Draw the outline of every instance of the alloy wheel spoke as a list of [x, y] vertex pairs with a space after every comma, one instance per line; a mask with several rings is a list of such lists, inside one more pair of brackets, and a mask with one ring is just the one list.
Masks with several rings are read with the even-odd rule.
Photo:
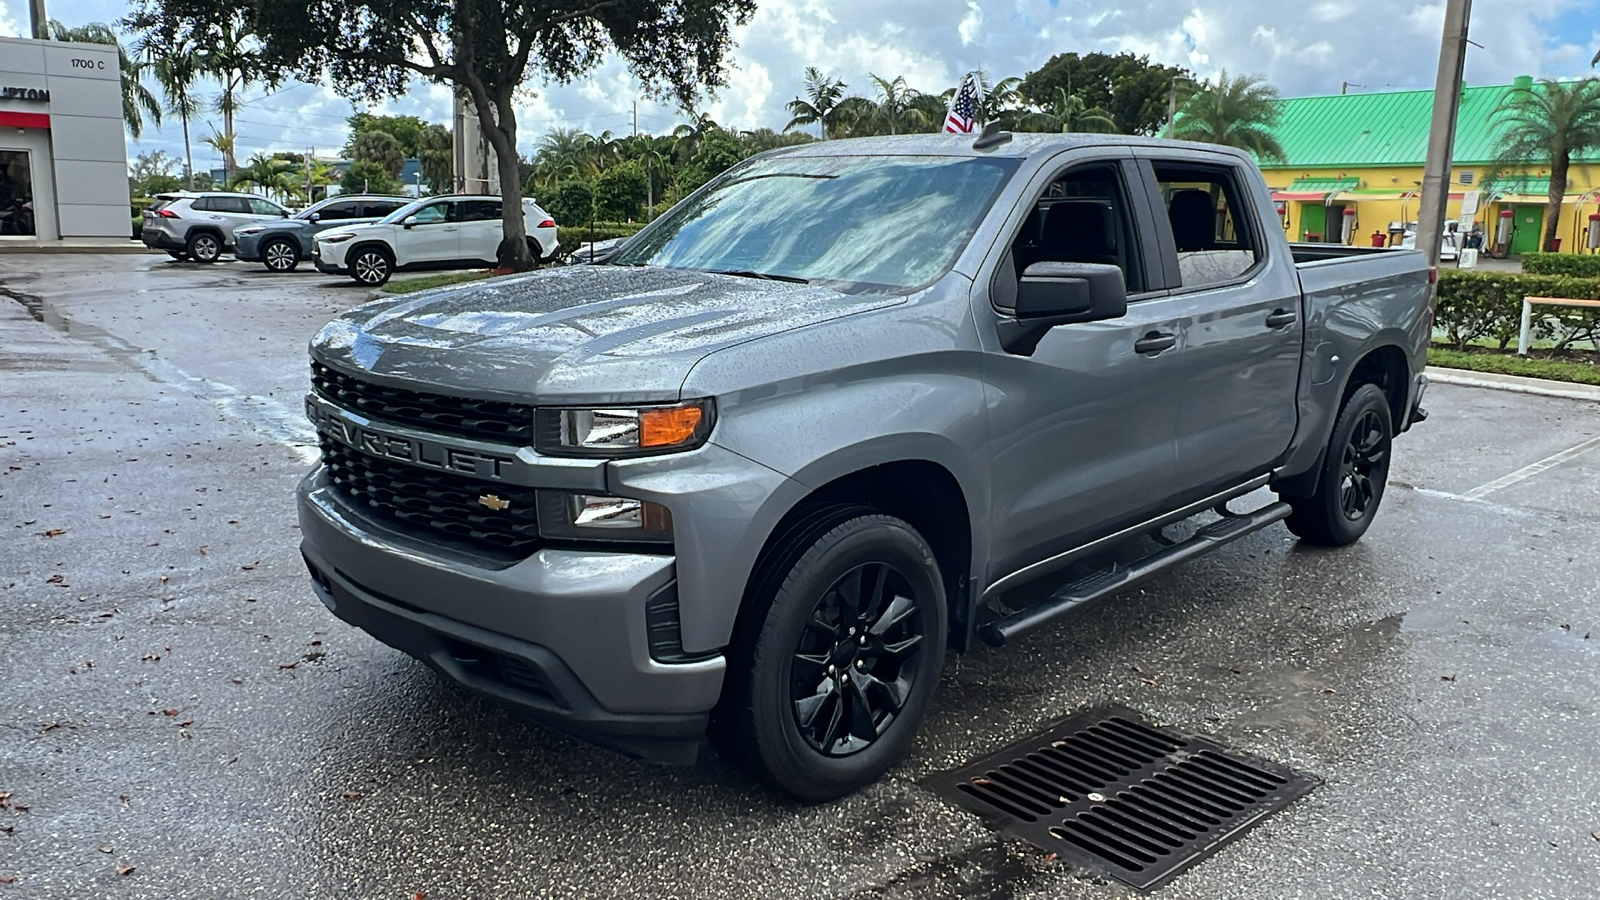
[[871, 624], [869, 631], [880, 638], [915, 612], [914, 602], [909, 598], [896, 594], [886, 610]]
[[820, 669], [826, 669], [830, 658], [827, 653], [816, 654], [796, 653], [793, 659], [816, 667]]
[[922, 640], [922, 636], [914, 634], [898, 642], [884, 644], [883, 651], [887, 655], [898, 660], [902, 661], [917, 649]]
[[845, 688], [849, 704], [849, 735], [866, 742], [874, 741], [878, 735], [871, 706], [860, 685], [852, 679]]
[[886, 585], [890, 570], [886, 564], [871, 565], [862, 569], [863, 583], [866, 587], [865, 600], [860, 617], [862, 623], [873, 623], [881, 614], [886, 593]]
[[817, 743], [825, 752], [830, 751], [842, 736], [841, 732], [845, 715], [846, 702], [836, 684], [827, 696], [835, 701], [830, 704], [831, 710], [826, 726]]
[[802, 728], [810, 729], [815, 725], [818, 714], [830, 698], [835, 698], [839, 695], [830, 682], [827, 689], [795, 702], [797, 719]]

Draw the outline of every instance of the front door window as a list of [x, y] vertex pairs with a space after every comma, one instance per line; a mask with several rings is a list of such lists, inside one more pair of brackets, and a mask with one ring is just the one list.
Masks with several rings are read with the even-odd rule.
[[30, 154], [26, 151], [11, 150], [0, 150], [0, 236], [35, 236], [34, 199]]

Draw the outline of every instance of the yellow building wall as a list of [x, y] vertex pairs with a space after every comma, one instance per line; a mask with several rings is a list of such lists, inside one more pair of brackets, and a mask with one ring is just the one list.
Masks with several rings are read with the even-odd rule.
[[[1420, 194], [1423, 170], [1419, 167], [1270, 168], [1263, 171], [1273, 192], [1285, 191], [1297, 179], [1359, 179], [1357, 190]], [[1600, 167], [1577, 163], [1569, 171], [1569, 184], [1557, 232], [1563, 252], [1592, 252], [1585, 246], [1588, 215], [1600, 212]], [[1354, 205], [1356, 212], [1351, 244], [1371, 247], [1373, 232], [1383, 232], [1387, 241], [1389, 224], [1416, 221], [1419, 195], [1401, 199], [1391, 196], [1364, 198], [1358, 193], [1331, 197], [1334, 206]], [[1459, 165], [1451, 172], [1450, 193], [1457, 196], [1476, 189], [1481, 192], [1486, 166]], [[1489, 203], [1487, 194], [1482, 194], [1476, 220], [1486, 236], [1486, 248], [1494, 242], [1499, 211], [1514, 204], [1504, 201]], [[1307, 203], [1289, 200], [1281, 222], [1290, 241], [1302, 240], [1302, 213]], [[1533, 167], [1508, 173], [1540, 177], [1548, 176], [1548, 167]], [[1447, 206], [1447, 218], [1453, 220], [1460, 218], [1460, 199], [1450, 199]], [[1336, 233], [1324, 236], [1324, 241], [1337, 241], [1340, 225], [1331, 209], [1326, 216]], [[1536, 204], [1543, 207], [1543, 198], [1515, 198], [1515, 205]], [[1462, 173], [1470, 171], [1472, 184], [1461, 184]]]

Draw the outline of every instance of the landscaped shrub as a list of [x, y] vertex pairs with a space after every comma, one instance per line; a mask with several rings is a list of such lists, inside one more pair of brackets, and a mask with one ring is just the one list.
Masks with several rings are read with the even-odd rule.
[[[560, 225], [558, 220], [557, 236], [562, 253], [569, 253], [575, 250], [581, 245], [590, 241], [591, 228], [586, 224], [569, 226]], [[594, 227], [592, 240], [597, 241], [630, 236], [636, 233], [643, 227], [645, 223], [617, 222], [597, 222]]]
[[1600, 255], [1584, 255], [1569, 253], [1524, 253], [1522, 257], [1522, 269], [1525, 274], [1565, 275], [1584, 278], [1600, 278]]
[[[1485, 339], [1494, 340], [1502, 351], [1517, 342], [1523, 298], [1528, 296], [1579, 299], [1600, 299], [1600, 278], [1583, 278], [1570, 276], [1445, 270], [1440, 273], [1435, 311], [1437, 327], [1445, 330], [1448, 341], [1458, 349]], [[1532, 324], [1535, 339], [1554, 341], [1556, 350], [1564, 350], [1574, 343], [1587, 342], [1593, 344], [1600, 335], [1600, 310], [1540, 305], [1534, 307]]]

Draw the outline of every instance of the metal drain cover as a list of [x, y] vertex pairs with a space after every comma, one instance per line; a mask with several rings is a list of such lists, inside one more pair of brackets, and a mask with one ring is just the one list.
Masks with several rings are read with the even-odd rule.
[[927, 783], [944, 797], [989, 820], [996, 829], [1029, 842], [1083, 868], [1115, 878], [1141, 890], [1153, 890], [1317, 786], [1321, 781], [1281, 766], [1231, 751], [1208, 739], [1185, 736], [1154, 727], [1126, 707], [1102, 707], [1074, 715], [1044, 733], [1025, 738], [958, 770], [932, 777]]

